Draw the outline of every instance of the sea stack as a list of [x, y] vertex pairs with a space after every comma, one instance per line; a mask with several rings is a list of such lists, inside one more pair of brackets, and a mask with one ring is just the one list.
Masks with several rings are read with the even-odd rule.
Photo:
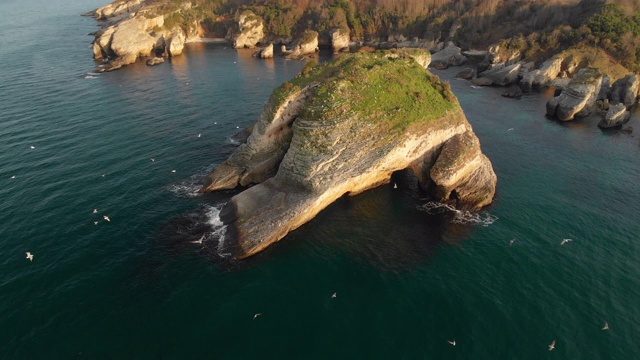
[[[309, 63], [297, 77], [283, 84], [273, 92], [250, 137], [223, 163], [208, 176], [201, 191], [212, 191], [253, 185], [233, 197], [221, 210], [221, 219], [228, 225], [224, 251], [243, 259], [262, 250], [312, 219], [327, 206], [344, 195], [352, 196], [389, 182], [394, 172], [408, 170], [417, 178], [422, 189], [438, 200], [460, 208], [478, 209], [490, 203], [494, 197], [497, 178], [489, 160], [481, 151], [479, 142], [449, 86], [424, 69], [424, 58], [429, 52], [421, 50], [349, 54], [324, 65]], [[420, 65], [414, 58], [422, 59]]]

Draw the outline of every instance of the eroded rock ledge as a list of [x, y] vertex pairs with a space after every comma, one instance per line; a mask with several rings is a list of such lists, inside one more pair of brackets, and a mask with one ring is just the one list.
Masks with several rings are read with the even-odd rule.
[[[221, 211], [222, 221], [228, 225], [224, 249], [240, 259], [255, 254], [312, 219], [323, 209], [343, 195], [353, 195], [390, 182], [393, 172], [409, 169], [416, 175], [423, 190], [428, 191], [438, 200], [463, 208], [477, 209], [490, 203], [495, 193], [496, 177], [489, 160], [482, 154], [479, 142], [450, 88], [424, 69], [426, 51], [410, 50], [393, 52], [347, 55], [323, 66], [308, 64], [299, 76], [275, 89], [249, 139], [206, 178], [202, 192], [256, 184], [233, 197]], [[413, 57], [422, 60], [420, 65]]]

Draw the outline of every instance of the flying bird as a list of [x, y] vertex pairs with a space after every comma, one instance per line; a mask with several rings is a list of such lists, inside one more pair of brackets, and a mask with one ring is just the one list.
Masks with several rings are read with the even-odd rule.
[[30, 146], [30, 149], [35, 149], [35, 146]]
[[30, 260], [30, 261], [34, 261], [33, 260], [34, 255], [29, 252], [26, 252], [26, 258]]
[[205, 234], [203, 234], [199, 239], [194, 241], [190, 241], [191, 243], [198, 244], [202, 244], [203, 241], [205, 237]]
[[172, 173], [175, 173], [177, 171], [175, 170], [171, 170]]
[[331, 298], [337, 298], [337, 293], [334, 292], [331, 296]]
[[453, 346], [456, 346], [456, 342], [455, 340], [451, 341], [447, 340], [447, 342]]
[[602, 329], [600, 330], [609, 330], [609, 326], [608, 322], [605, 322], [605, 323]]
[[396, 183], [395, 182], [393, 188], [396, 189], [398, 188]]
[[107, 216], [103, 216], [104, 220], [105, 220], [109, 222], [110, 222], [110, 218]]
[[14, 179], [17, 177], [14, 175], [10, 177], [10, 179]]
[[156, 160], [154, 158], [150, 158], [151, 162], [154, 162]]
[[516, 240], [515, 238], [511, 240], [510, 239], [509, 246], [512, 246]]
[[201, 136], [200, 132], [198, 135], [198, 138], [202, 137]]
[[549, 351], [551, 351], [555, 349], [556, 342], [555, 338], [549, 346]]
[[574, 240], [568, 238], [566, 239], [564, 239], [562, 240], [560, 245], [562, 246], [563, 245]]
[[261, 313], [256, 313], [253, 318], [254, 321], [257, 317], [258, 317], [262, 315]]
[[98, 221], [94, 221], [94, 225], [97, 225], [98, 223]]
[[96, 208], [94, 208], [93, 212], [94, 214], [98, 212], [98, 209]]

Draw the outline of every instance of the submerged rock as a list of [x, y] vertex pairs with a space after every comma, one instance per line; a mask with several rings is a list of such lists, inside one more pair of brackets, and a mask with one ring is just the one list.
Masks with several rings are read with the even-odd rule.
[[160, 57], [155, 57], [150, 59], [149, 58], [146, 62], [146, 65], [151, 66], [153, 66], [164, 63], [164, 58]]
[[258, 49], [253, 55], [253, 56], [258, 57], [264, 59], [273, 58], [274, 56], [274, 46], [275, 45], [271, 44], [263, 48]]
[[253, 185], [232, 198], [221, 211], [221, 219], [228, 225], [224, 251], [241, 258], [255, 254], [315, 217], [321, 210], [344, 195], [354, 195], [389, 182], [394, 172], [409, 169], [416, 175], [423, 190], [431, 192], [436, 199], [462, 208], [477, 209], [490, 203], [495, 193], [496, 177], [489, 161], [481, 152], [479, 142], [450, 88], [428, 72], [409, 55], [401, 52], [392, 53], [350, 54], [323, 65], [308, 64], [299, 76], [284, 84], [274, 91], [246, 143], [239, 146], [233, 154], [207, 177], [201, 191], [211, 191]]

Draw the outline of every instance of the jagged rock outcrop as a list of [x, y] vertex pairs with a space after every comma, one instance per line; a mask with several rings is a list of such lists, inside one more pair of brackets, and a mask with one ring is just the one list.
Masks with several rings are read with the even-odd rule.
[[258, 49], [253, 55], [253, 56], [258, 57], [263, 59], [272, 58], [274, 57], [274, 46], [273, 44], [269, 44], [269, 45], [263, 48]]
[[313, 54], [319, 51], [318, 42], [318, 38], [319, 34], [315, 31], [311, 30], [306, 30], [300, 37], [295, 44], [291, 50], [286, 50], [282, 55], [288, 58], [297, 58], [302, 57], [309, 54]]
[[614, 104], [621, 103], [628, 107], [629, 107], [635, 103], [638, 97], [640, 86], [640, 76], [636, 74], [630, 74], [618, 80], [613, 83], [609, 97], [610, 103]]
[[186, 40], [186, 35], [184, 31], [181, 27], [177, 26], [172, 29], [170, 37], [166, 41], [165, 47], [169, 57], [170, 56], [172, 57], [182, 54]]
[[525, 92], [530, 92], [535, 87], [542, 87], [547, 85], [559, 75], [562, 69], [563, 58], [559, 57], [555, 57], [544, 62], [540, 67], [541, 68], [526, 73], [520, 82], [521, 89]]
[[580, 117], [588, 115], [595, 103], [596, 98], [599, 92], [603, 76], [596, 68], [582, 68], [569, 83], [567, 87], [559, 95], [548, 101], [546, 106], [547, 110], [546, 112], [548, 116], [554, 117], [562, 121], [573, 120], [576, 116]]
[[480, 86], [489, 86], [493, 85], [504, 86], [516, 83], [518, 80], [518, 76], [520, 68], [522, 65], [520, 62], [515, 64], [511, 65], [501, 68], [490, 70], [485, 71], [472, 79], [473, 83]]
[[337, 52], [348, 50], [350, 41], [350, 33], [348, 29], [340, 28], [333, 29], [330, 34], [331, 36], [331, 46], [334, 53], [339, 53]]
[[603, 128], [610, 128], [622, 126], [625, 123], [630, 119], [630, 113], [625, 105], [621, 103], [610, 106], [608, 110], [598, 124], [598, 127]]
[[253, 48], [265, 37], [264, 30], [264, 25], [262, 19], [251, 11], [247, 10], [241, 14], [238, 22], [239, 32], [234, 38], [234, 48]]
[[460, 66], [464, 64], [467, 60], [465, 56], [461, 54], [461, 49], [454, 44], [453, 42], [449, 42], [446, 47], [436, 53], [432, 54], [431, 61], [431, 66], [437, 69], [445, 69], [451, 66]]
[[414, 173], [425, 191], [430, 191], [437, 200], [465, 208], [477, 209], [491, 202], [495, 193], [496, 177], [458, 103], [448, 86], [430, 74], [407, 54], [397, 52], [392, 54], [362, 53], [346, 55], [330, 63], [313, 66], [310, 62], [300, 75], [274, 91], [251, 135], [230, 157], [206, 178], [202, 191], [211, 191], [255, 184], [232, 198], [221, 211], [221, 219], [227, 226], [223, 251], [240, 258], [255, 254], [307, 222], [335, 200], [345, 195], [354, 195], [389, 182], [394, 172], [409, 169]]

